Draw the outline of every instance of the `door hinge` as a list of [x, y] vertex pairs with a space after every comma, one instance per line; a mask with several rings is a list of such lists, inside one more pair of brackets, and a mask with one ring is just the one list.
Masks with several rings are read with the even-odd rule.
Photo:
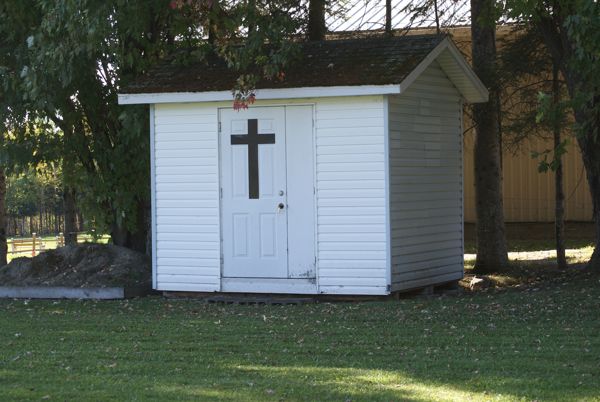
[[221, 191], [219, 191], [220, 195], [221, 200], [223, 197], [223, 189], [222, 188], [218, 189]]
[[218, 123], [218, 132], [221, 133], [222, 127], [222, 125], [220, 121]]

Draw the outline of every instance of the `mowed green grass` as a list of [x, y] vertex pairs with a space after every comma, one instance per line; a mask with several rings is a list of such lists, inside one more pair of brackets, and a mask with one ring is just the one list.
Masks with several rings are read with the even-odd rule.
[[327, 401], [532, 400], [600, 400], [600, 276], [583, 273], [566, 282], [552, 282], [539, 289], [492, 291], [454, 297], [354, 303], [316, 304], [296, 306], [245, 306], [204, 304], [199, 301], [168, 300], [156, 297], [126, 301], [0, 301], [0, 400], [53, 400], [57, 401], [122, 400]]

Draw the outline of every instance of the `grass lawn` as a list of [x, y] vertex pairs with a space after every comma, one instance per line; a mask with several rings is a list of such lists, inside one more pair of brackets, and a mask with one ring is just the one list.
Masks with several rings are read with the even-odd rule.
[[[546, 238], [552, 231], [543, 226], [529, 232], [509, 229], [511, 258], [514, 262], [511, 271], [491, 278], [499, 288], [449, 297], [408, 298], [397, 301], [350, 303], [326, 303], [296, 306], [242, 306], [205, 304], [199, 301], [171, 300], [155, 297], [124, 301], [34, 301], [0, 300], [0, 401], [24, 400], [91, 401], [153, 400], [364, 401], [478, 401], [515, 400], [532, 401], [579, 400], [600, 401], [600, 275], [584, 271], [579, 265], [562, 272], [553, 267], [552, 241]], [[584, 261], [591, 254], [586, 226], [571, 226], [569, 260], [574, 263]], [[467, 229], [466, 249], [469, 253], [472, 242]], [[467, 255], [467, 267], [475, 256]]]
[[160, 400], [278, 400], [388, 401], [411, 400], [600, 400], [600, 276], [577, 272], [564, 281], [550, 281], [543, 287], [482, 292], [442, 298], [358, 303], [319, 304], [296, 306], [252, 306], [210, 305], [195, 301], [167, 300], [156, 297], [127, 301], [0, 301], [0, 400]]

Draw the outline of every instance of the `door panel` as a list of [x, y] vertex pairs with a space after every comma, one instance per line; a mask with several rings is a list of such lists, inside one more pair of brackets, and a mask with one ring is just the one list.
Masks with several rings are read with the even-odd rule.
[[223, 237], [223, 277], [241, 277], [288, 278], [287, 243], [287, 204], [285, 113], [282, 107], [266, 107], [237, 111], [222, 108], [220, 116], [221, 169]]
[[263, 258], [275, 258], [277, 255], [276, 248], [277, 250], [277, 238], [282, 235], [277, 233], [277, 217], [274, 213], [263, 214], [260, 215], [260, 251], [259, 255]]
[[249, 214], [233, 214], [233, 256], [239, 258], [249, 258], [249, 241]]
[[288, 242], [288, 274], [290, 278], [316, 278], [315, 237], [315, 204], [314, 183], [313, 110], [312, 106], [286, 106], [286, 131], [288, 190], [287, 194]]

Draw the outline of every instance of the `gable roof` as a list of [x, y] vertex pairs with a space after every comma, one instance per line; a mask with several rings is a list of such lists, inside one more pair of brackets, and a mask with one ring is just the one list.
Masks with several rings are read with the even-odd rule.
[[[412, 82], [433, 60], [440, 59], [442, 68], [446, 71], [445, 65], [455, 71], [455, 78], [466, 78], [464, 88], [457, 87], [469, 102], [487, 101], [487, 92], [450, 40], [443, 35], [406, 35], [393, 37], [373, 37], [306, 42], [301, 44], [300, 57], [285, 68], [285, 80], [260, 80], [256, 86], [257, 99], [281, 99], [295, 97], [343, 96], [400, 93], [407, 88], [407, 79]], [[120, 104], [232, 100], [231, 90], [234, 86], [239, 73], [228, 68], [223, 60], [211, 55], [201, 62], [185, 66], [165, 63], [156, 67], [124, 89], [119, 97]], [[174, 95], [167, 99], [166, 94]], [[447, 73], [453, 82], [453, 77]]]

